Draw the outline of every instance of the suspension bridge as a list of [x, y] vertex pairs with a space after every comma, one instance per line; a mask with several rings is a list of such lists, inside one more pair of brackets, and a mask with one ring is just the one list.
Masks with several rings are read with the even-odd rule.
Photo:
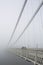
[[[13, 36], [15, 33], [18, 26], [23, 13], [26, 5], [28, 1], [29, 0], [25, 0], [20, 13], [17, 21], [11, 36], [8, 42], [7, 49], [2, 53], [1, 51], [0, 55], [0, 59], [1, 57], [0, 64], [2, 65], [6, 65], [4, 64], [9, 65], [23, 65], [21, 64], [25, 65], [23, 64], [28, 65], [43, 65], [43, 48], [41, 49], [37, 47], [35, 48], [22, 48], [24, 49], [20, 48], [10, 48], [9, 46], [13, 37]], [[35, 17], [38, 13], [43, 5], [43, 0], [42, 1], [40, 4], [37, 8], [30, 20], [29, 19], [28, 23], [24, 29], [18, 37], [18, 38], [13, 42], [15, 46], [16, 44], [16, 43], [23, 35], [27, 29], [33, 21]]]

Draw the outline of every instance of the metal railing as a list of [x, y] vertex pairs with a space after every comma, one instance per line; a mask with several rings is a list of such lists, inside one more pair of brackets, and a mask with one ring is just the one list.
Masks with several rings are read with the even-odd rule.
[[21, 57], [25, 57], [25, 59], [28, 59], [29, 61], [29, 59], [33, 61], [34, 61], [35, 65], [36, 63], [42, 65], [43, 65], [43, 49], [37, 49], [39, 50], [33, 49], [21, 49], [17, 48], [19, 49], [11, 49], [12, 53], [13, 52], [17, 55]]

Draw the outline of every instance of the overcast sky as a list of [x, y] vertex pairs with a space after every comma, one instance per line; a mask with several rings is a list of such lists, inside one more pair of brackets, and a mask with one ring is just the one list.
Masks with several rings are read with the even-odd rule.
[[[22, 36], [16, 43], [17, 44], [14, 43], [16, 39], [17, 39], [24, 29], [25, 27], [28, 23], [31, 18], [38, 7], [42, 1], [43, 0], [28, 0], [24, 10], [21, 18], [18, 26], [11, 41], [9, 47], [20, 47], [24, 46], [29, 47], [36, 47], [37, 43], [39, 48], [40, 47], [43, 48], [43, 5], [41, 8], [38, 13], [35, 17], [31, 24], [30, 25]], [[17, 21], [18, 17], [20, 13], [25, 0], [0, 0], [0, 48], [4, 48], [7, 47], [8, 43], [9, 40], [13, 31]]]

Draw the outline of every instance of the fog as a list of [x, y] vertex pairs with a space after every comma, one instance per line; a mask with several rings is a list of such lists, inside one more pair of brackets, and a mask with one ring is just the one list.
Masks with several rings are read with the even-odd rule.
[[27, 0], [27, 2], [22, 15], [19, 23], [16, 30], [10, 43], [8, 47], [8, 44], [9, 40], [13, 31], [16, 24], [17, 20], [19, 16], [23, 5], [25, 0], [0, 0], [0, 48], [13, 47], [13, 48], [18, 47], [26, 46], [27, 47], [32, 47], [32, 48], [37, 46], [37, 44], [39, 48], [43, 48], [43, 6], [41, 7], [39, 11], [30, 25], [26, 30], [19, 40], [15, 43], [14, 43], [22, 32], [28, 23], [35, 12], [38, 7], [42, 1], [43, 0]]

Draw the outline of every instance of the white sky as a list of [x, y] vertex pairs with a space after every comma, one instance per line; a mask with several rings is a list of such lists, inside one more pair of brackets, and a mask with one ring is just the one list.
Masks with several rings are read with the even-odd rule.
[[[36, 47], [36, 44], [38, 44], [38, 47], [42, 47], [43, 49], [43, 5], [40, 10], [34, 19], [31, 24], [27, 29], [23, 35], [17, 42], [14, 46], [14, 43], [15, 41], [24, 29], [25, 27], [28, 23], [31, 18], [38, 7], [42, 1], [43, 0], [28, 0], [24, 10], [21, 18], [18, 26], [15, 33], [14, 34], [14, 35], [10, 44], [10, 47], [16, 47], [27, 46], [28, 48], [28, 46], [32, 47]], [[19, 15], [25, 0], [0, 0], [0, 48], [2, 48], [6, 47], [10, 38], [12, 33], [17, 21]]]

